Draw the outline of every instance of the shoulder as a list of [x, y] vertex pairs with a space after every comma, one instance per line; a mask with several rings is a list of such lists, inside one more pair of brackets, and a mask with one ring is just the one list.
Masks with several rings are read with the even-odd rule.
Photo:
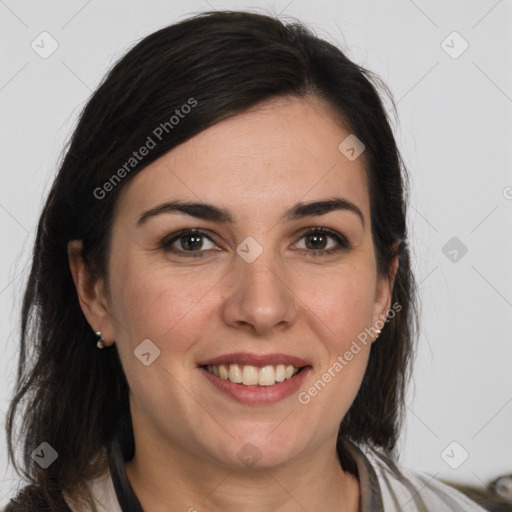
[[60, 505], [52, 507], [48, 502], [42, 489], [38, 486], [34, 484], [28, 484], [21, 488], [17, 493], [2, 510], [1, 512], [71, 512], [69, 508], [64, 502]]
[[368, 453], [367, 457], [375, 471], [381, 490], [385, 511], [392, 510], [400, 510], [404, 512], [429, 511], [442, 512], [486, 512], [482, 507], [457, 490], [438, 480], [434, 476], [410, 470], [401, 466], [397, 466], [398, 472], [394, 471], [386, 462], [375, 455]]
[[[66, 491], [62, 491], [58, 498], [58, 504], [53, 506], [49, 504], [41, 487], [34, 484], [28, 484], [21, 488], [8, 504], [2, 509], [0, 506], [0, 512], [83, 512], [91, 510], [89, 506], [72, 499]], [[87, 482], [87, 486], [94, 500], [96, 508], [99, 512], [122, 512], [121, 508], [117, 499], [116, 493], [110, 472], [108, 470], [100, 476]]]

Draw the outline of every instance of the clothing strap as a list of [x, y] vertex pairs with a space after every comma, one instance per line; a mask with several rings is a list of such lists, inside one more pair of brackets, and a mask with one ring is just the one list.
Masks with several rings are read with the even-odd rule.
[[111, 446], [111, 456], [109, 460], [109, 467], [114, 487], [119, 504], [123, 512], [144, 512], [142, 507], [128, 479], [125, 468], [125, 463], [121, 448], [118, 440], [116, 437]]
[[359, 512], [384, 512], [383, 500], [378, 478], [376, 473], [370, 462], [357, 445], [345, 438], [342, 438], [342, 445], [352, 458], [357, 466], [358, 476], [360, 488], [360, 503]]

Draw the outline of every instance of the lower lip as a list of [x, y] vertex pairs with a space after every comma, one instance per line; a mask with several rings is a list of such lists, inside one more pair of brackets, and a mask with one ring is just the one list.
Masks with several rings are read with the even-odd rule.
[[303, 368], [300, 372], [291, 378], [279, 383], [269, 386], [260, 386], [254, 385], [250, 386], [234, 383], [216, 376], [200, 366], [199, 369], [206, 378], [219, 390], [230, 396], [239, 402], [246, 404], [270, 404], [281, 400], [291, 395], [298, 390], [303, 383], [312, 368], [309, 366]]

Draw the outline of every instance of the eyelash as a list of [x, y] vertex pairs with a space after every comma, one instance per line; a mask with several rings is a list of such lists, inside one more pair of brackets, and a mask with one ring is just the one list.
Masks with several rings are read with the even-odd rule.
[[[342, 235], [331, 229], [320, 227], [310, 229], [301, 235], [299, 241], [308, 236], [319, 233], [327, 235], [336, 240], [339, 245], [337, 248], [316, 250], [300, 249], [309, 253], [313, 257], [330, 256], [340, 252], [352, 249], [350, 242]], [[182, 257], [204, 257], [204, 250], [192, 251], [177, 250], [171, 246], [175, 241], [192, 234], [202, 236], [215, 243], [209, 235], [204, 231], [197, 229], [188, 228], [168, 236], [161, 241], [160, 246], [161, 249], [178, 254]]]

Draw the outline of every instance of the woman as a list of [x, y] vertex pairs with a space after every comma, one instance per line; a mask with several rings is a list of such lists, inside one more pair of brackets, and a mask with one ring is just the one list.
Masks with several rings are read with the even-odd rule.
[[[32, 268], [24, 299], [18, 392], [12, 401], [7, 422], [10, 457], [14, 461], [13, 422], [22, 400], [29, 400], [23, 416], [24, 474], [31, 482], [6, 510], [287, 511], [484, 510], [442, 483], [397, 467], [394, 450], [399, 432], [415, 331], [414, 284], [409, 262], [403, 166], [376, 86], [383, 83], [298, 23], [286, 25], [272, 17], [242, 12], [208, 12], [160, 30], [141, 41], [116, 64], [85, 107], [43, 211], [38, 228]], [[27, 365], [28, 352], [36, 350], [33, 367]]]

